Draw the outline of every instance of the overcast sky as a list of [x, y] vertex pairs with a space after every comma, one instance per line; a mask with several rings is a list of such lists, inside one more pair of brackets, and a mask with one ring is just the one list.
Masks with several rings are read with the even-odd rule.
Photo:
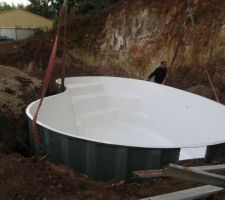
[[27, 5], [29, 3], [28, 0], [0, 0], [0, 3], [5, 2], [11, 5], [13, 2], [16, 6], [18, 3], [21, 4]]

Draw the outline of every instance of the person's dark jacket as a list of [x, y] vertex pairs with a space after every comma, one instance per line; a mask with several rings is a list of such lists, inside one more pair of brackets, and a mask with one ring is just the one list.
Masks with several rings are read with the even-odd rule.
[[166, 78], [167, 72], [167, 68], [164, 68], [160, 66], [158, 67], [149, 75], [148, 80], [150, 80], [154, 75], [154, 80], [156, 83], [160, 83], [161, 84], [164, 80]]

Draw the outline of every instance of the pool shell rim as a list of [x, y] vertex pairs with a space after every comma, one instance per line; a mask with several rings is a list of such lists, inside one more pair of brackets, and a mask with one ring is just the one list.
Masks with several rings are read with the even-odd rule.
[[[190, 145], [178, 146], [153, 146], [144, 146], [138, 145], [140, 146], [131, 145], [133, 146], [112, 143], [105, 141], [101, 141], [88, 138], [83, 136], [83, 137], [66, 132], [63, 132], [53, 128], [37, 120], [37, 124], [42, 127], [48, 129], [46, 130], [52, 131], [56, 133], [58, 133], [63, 136], [67, 136], [78, 139], [87, 141], [92, 142], [109, 145], [116, 146], [126, 147], [131, 148], [153, 149], [173, 149], [192, 148], [196, 148], [209, 146], [222, 144], [225, 143], [225, 139], [224, 141], [218, 141], [211, 143], [210, 142], [206, 143]], [[31, 113], [30, 112], [30, 108], [36, 103], [40, 101], [40, 99], [39, 99], [35, 101], [31, 103], [30, 103], [26, 109], [26, 114], [32, 122], [33, 118], [33, 117]], [[208, 101], [212, 101], [213, 103], [217, 103], [221, 105], [224, 105], [220, 103], [219, 103], [205, 97], [195, 94], [191, 93], [193, 95], [197, 96], [200, 98], [207, 99]], [[66, 92], [67, 89], [65, 85], [65, 91], [45, 98], [54, 98], [55, 96], [62, 95]], [[188, 93], [190, 94], [190, 92], [185, 91], [180, 89], [174, 88], [167, 86], [162, 86], [165, 87], [171, 88], [180, 92]], [[78, 78], [82, 78], [95, 77], [99, 77], [97, 76], [86, 76], [84, 77], [75, 77]], [[56, 82], [59, 86], [60, 85], [59, 80], [61, 79], [57, 79]], [[116, 77], [113, 77], [114, 78], [127, 79], [129, 78]], [[102, 76], [98, 76], [101, 77], [108, 78], [112, 78], [112, 77]], [[142, 81], [146, 82], [143, 80], [134, 79], [133, 80], [138, 81]], [[66, 77], [69, 78], [75, 78], [73, 77]], [[155, 83], [150, 83], [153, 84], [157, 84]]]

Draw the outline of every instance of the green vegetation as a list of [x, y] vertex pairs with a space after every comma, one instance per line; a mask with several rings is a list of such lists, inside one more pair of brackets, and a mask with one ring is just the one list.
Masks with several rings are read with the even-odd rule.
[[[73, 16], [77, 15], [86, 14], [86, 13], [94, 10], [98, 10], [106, 7], [110, 7], [113, 4], [119, 1], [120, 0], [68, 0], [68, 10], [69, 16]], [[49, 18], [53, 19], [57, 18], [59, 10], [64, 1], [65, 0], [28, 0], [30, 1], [30, 3], [27, 7], [28, 10], [39, 15]]]
[[10, 5], [5, 2], [0, 2], [0, 12], [3, 11], [10, 10], [18, 8], [24, 8], [26, 7], [22, 4], [19, 4], [15, 6], [14, 4]]
[[[56, 19], [58, 16], [60, 8], [64, 1], [65, 0], [29, 0], [30, 4], [28, 6], [24, 6], [23, 4], [14, 5], [14, 4], [10, 5], [5, 2], [0, 3], [0, 11], [9, 10], [17, 8], [22, 8], [34, 13], [45, 17], [51, 19]], [[72, 17], [76, 15], [81, 15], [90, 12], [110, 7], [114, 4], [118, 2], [120, 0], [68, 0], [68, 12], [70, 17]]]

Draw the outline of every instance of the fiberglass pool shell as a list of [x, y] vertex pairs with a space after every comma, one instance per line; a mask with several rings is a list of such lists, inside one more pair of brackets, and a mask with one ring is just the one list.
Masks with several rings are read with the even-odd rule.
[[[40, 111], [37, 122], [40, 134], [45, 147], [45, 152], [51, 160], [65, 164], [79, 171], [84, 173], [97, 180], [108, 180], [116, 177], [124, 179], [129, 179], [133, 170], [157, 169], [169, 163], [175, 163], [181, 160], [207, 157], [211, 159], [215, 156], [224, 154], [225, 128], [225, 106], [203, 97], [186, 92], [173, 88], [145, 81], [124, 78], [108, 77], [72, 77], [65, 80], [66, 89], [65, 92], [45, 98]], [[30, 127], [39, 100], [30, 104], [26, 111], [29, 118]], [[32, 134], [30, 134], [32, 143], [33, 144]], [[57, 81], [59, 85], [61, 81]]]

